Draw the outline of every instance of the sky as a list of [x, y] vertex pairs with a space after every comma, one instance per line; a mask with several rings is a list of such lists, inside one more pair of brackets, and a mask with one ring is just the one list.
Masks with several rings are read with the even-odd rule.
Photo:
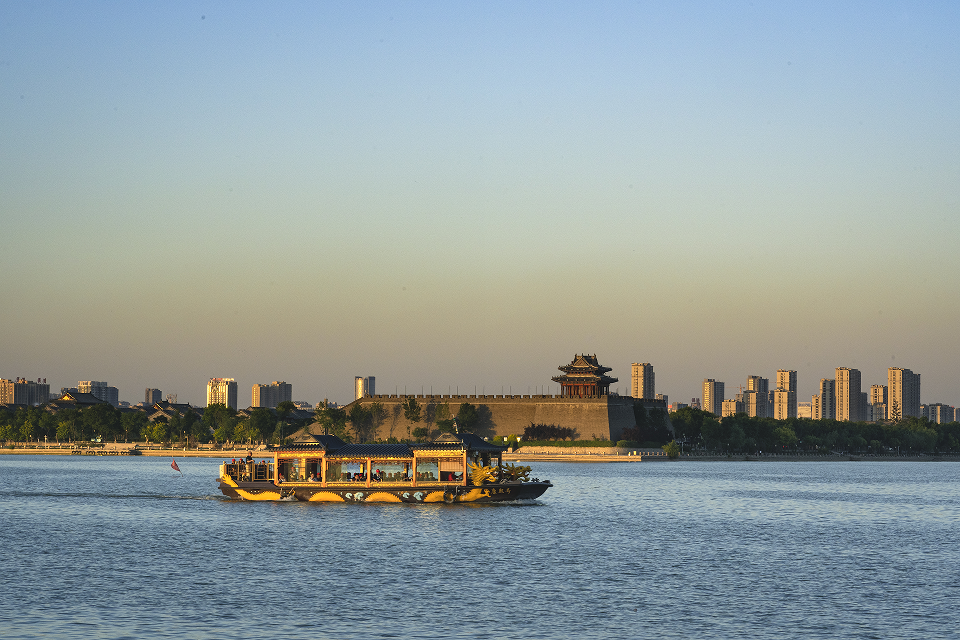
[[0, 377], [46, 378], [53, 391], [81, 380], [105, 380], [134, 404], [150, 386], [202, 407], [210, 377], [234, 377], [245, 407], [253, 384], [285, 379], [297, 400], [349, 402], [355, 375], [376, 376], [378, 393], [556, 393], [551, 377], [578, 353], [592, 353], [620, 379], [611, 389], [629, 395], [631, 362], [653, 363], [657, 390], [674, 402], [701, 396], [703, 378], [723, 380], [730, 398], [750, 374], [775, 378], [777, 369], [797, 370], [801, 402], [840, 366], [861, 369], [864, 388], [885, 383], [888, 366], [907, 367], [922, 375], [921, 402], [960, 405], [960, 206], [960, 4], [952, 2], [278, 2], [57, 2], [0, 4]]

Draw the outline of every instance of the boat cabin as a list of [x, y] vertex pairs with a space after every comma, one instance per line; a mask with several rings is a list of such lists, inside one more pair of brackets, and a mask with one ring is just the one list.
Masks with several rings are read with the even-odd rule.
[[375, 488], [388, 485], [394, 488], [460, 485], [466, 486], [472, 483], [468, 464], [501, 467], [504, 447], [490, 444], [473, 433], [443, 434], [432, 442], [392, 444], [348, 444], [336, 437], [328, 435], [314, 436], [314, 441], [277, 446], [272, 450], [273, 460], [248, 463], [243, 461], [226, 465], [226, 473], [237, 482], [266, 482], [278, 485], [305, 484], [323, 487]]

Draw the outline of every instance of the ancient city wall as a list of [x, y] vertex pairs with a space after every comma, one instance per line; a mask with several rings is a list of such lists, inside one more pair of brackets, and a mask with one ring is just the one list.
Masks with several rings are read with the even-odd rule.
[[[358, 402], [366, 407], [378, 401], [385, 408], [386, 418], [377, 431], [377, 438], [408, 438], [415, 428], [425, 426], [432, 429], [437, 407], [446, 404], [451, 418], [456, 415], [462, 403], [470, 403], [478, 409], [479, 423], [474, 430], [478, 435], [486, 437], [520, 435], [529, 424], [549, 424], [576, 429], [579, 440], [596, 438], [615, 441], [620, 439], [623, 429], [636, 427], [633, 409], [635, 398], [620, 396], [604, 396], [588, 398], [578, 398], [544, 395], [378, 395], [362, 398], [347, 406], [347, 411]], [[422, 407], [423, 422], [415, 424], [405, 419], [402, 405], [413, 396]], [[650, 408], [665, 408], [662, 402], [641, 401]]]

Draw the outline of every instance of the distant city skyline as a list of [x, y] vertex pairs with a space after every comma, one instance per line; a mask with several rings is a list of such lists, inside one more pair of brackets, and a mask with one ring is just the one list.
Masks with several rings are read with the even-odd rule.
[[[926, 388], [927, 378], [920, 387], [920, 374], [908, 369], [890, 366], [877, 381], [866, 379], [860, 371], [853, 369], [859, 379], [859, 391], [867, 396], [864, 402], [875, 403], [872, 393], [875, 387], [892, 388], [890, 399], [897, 398], [903, 417], [919, 415], [920, 405], [941, 404], [957, 407], [960, 403], [944, 398], [931, 397]], [[391, 388], [374, 388], [374, 394], [419, 394], [424, 393], [447, 394], [529, 394], [544, 393], [554, 395], [560, 395], [560, 386], [555, 383], [530, 385], [488, 385], [432, 384], [422, 385], [396, 384]], [[835, 390], [837, 377], [848, 367], [836, 367], [833, 379], [804, 380], [793, 370], [776, 370], [773, 377], [778, 382], [804, 389], [811, 386], [811, 394], [801, 391], [784, 395], [784, 402], [793, 401], [793, 409], [784, 409], [784, 416], [795, 415], [798, 402], [809, 402], [813, 396], [825, 394], [837, 403], [838, 393], [846, 393], [842, 382], [839, 391]], [[742, 382], [736, 380], [710, 379], [711, 387], [725, 396], [716, 398], [719, 405], [725, 400], [734, 400], [738, 395], [743, 396], [743, 410], [753, 416], [759, 410], [749, 407], [758, 400], [750, 398], [751, 386], [767, 392], [770, 378], [752, 374], [742, 377]], [[319, 390], [290, 396], [295, 402], [307, 402], [313, 405], [326, 400], [340, 404], [347, 404], [357, 398], [358, 394], [371, 395], [370, 386], [376, 376], [355, 376], [346, 380], [352, 388], [345, 398]], [[80, 381], [75, 386], [65, 387], [92, 393], [115, 404], [119, 401], [136, 405], [144, 397], [127, 388], [96, 381]], [[619, 382], [620, 387], [612, 386], [610, 392], [629, 396], [637, 387], [633, 376], [639, 371], [650, 382], [659, 370], [651, 363], [631, 363], [629, 376]], [[190, 400], [198, 396], [208, 397], [213, 383], [221, 378], [208, 378], [199, 393], [179, 391], [182, 401], [197, 406], [205, 406], [205, 400]], [[233, 378], [224, 378], [221, 393], [230, 393], [233, 387], [237, 406], [241, 404], [238, 388], [246, 382]], [[284, 400], [291, 391], [291, 383], [274, 381], [271, 385], [255, 384], [250, 406], [256, 406], [257, 388], [282, 387]], [[849, 419], [849, 407], [842, 415], [833, 404], [812, 406], [813, 416], [821, 416], [820, 411], [827, 411], [826, 418], [840, 414]], [[659, 393], [655, 395], [671, 395], [676, 398], [697, 398], [703, 401], [708, 379], [704, 378], [698, 384], [698, 395]], [[777, 417], [775, 393], [778, 388], [769, 390], [769, 417]], [[146, 393], [155, 397], [161, 389], [147, 388]], [[56, 384], [49, 384], [50, 389], [62, 388]], [[866, 409], [855, 407], [854, 412]], [[0, 371], [0, 380], [5, 377]], [[883, 410], [889, 411], [889, 404]]]
[[923, 374], [922, 401], [960, 404], [960, 299], [960, 237], [957, 105], [960, 101], [960, 3], [573, 3], [253, 3], [121, 5], [93, 0], [82, 3], [4, 3], [0, 31], [0, 316], [0, 377], [47, 378], [54, 390], [85, 380], [110, 381], [124, 401], [137, 402], [150, 387], [200, 407], [210, 377], [231, 375], [245, 391], [263, 381], [286, 380], [297, 400], [350, 402], [355, 374], [374, 375], [380, 393], [426, 390], [530, 393], [559, 388], [549, 380], [573, 352], [595, 353], [620, 381], [610, 389], [629, 396], [631, 364], [649, 362], [656, 368], [656, 392], [684, 402], [701, 395], [705, 377], [725, 382], [729, 399], [750, 374], [774, 380], [777, 369], [797, 371], [799, 401], [808, 401], [839, 366], [861, 371], [862, 392], [885, 382], [891, 365]]

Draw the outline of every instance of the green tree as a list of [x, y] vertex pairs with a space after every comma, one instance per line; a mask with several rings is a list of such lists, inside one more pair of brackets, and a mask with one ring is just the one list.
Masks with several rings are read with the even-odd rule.
[[795, 447], [798, 439], [793, 429], [788, 426], [780, 426], [775, 429], [773, 433], [774, 442], [775, 442], [777, 446], [783, 449], [791, 449]]
[[217, 442], [225, 442], [232, 439], [234, 427], [236, 422], [235, 411], [221, 403], [206, 406], [204, 411], [202, 421], [208, 430], [213, 432], [214, 438]]
[[403, 404], [403, 411], [405, 419], [409, 422], [415, 424], [421, 422], [421, 416], [422, 408], [419, 402], [413, 397], [409, 397]]
[[188, 408], [183, 416], [183, 429], [192, 437], [195, 442], [208, 442], [210, 438], [211, 433], [208, 427], [199, 419], [197, 414], [192, 408]]
[[40, 417], [41, 409], [34, 407], [20, 407], [16, 412], [11, 419], [12, 432], [14, 439], [24, 442], [30, 441], [36, 439], [40, 436]]
[[898, 401], [894, 399], [891, 404], [890, 415], [890, 420], [896, 424], [901, 422], [902, 418], [902, 414], [900, 405]]
[[91, 438], [101, 437], [105, 439], [115, 439], [122, 433], [121, 415], [118, 409], [107, 403], [101, 403], [84, 408], [81, 413], [85, 433]]
[[217, 423], [217, 426], [214, 430], [213, 434], [215, 442], [223, 443], [235, 440], [235, 421], [228, 419]]
[[670, 418], [673, 425], [676, 436], [687, 441], [696, 441], [703, 437], [703, 425], [706, 420], [716, 420], [715, 416], [711, 413], [690, 407], [686, 407], [670, 414]]
[[709, 414], [703, 417], [701, 427], [701, 432], [704, 444], [708, 449], [718, 450], [723, 448], [725, 443], [720, 422], [713, 414]]
[[168, 433], [171, 440], [179, 440], [184, 436], [183, 429], [183, 422], [180, 412], [174, 411], [168, 423]]
[[148, 415], [143, 411], [128, 411], [121, 416], [121, 427], [124, 440], [128, 441], [132, 438], [138, 437], [142, 431], [144, 426], [148, 423]]
[[370, 409], [357, 401], [351, 408], [348, 413], [348, 417], [353, 429], [357, 443], [363, 443], [368, 441], [373, 421], [372, 420]]
[[71, 422], [66, 420], [61, 420], [58, 424], [56, 432], [56, 440], [59, 442], [66, 442], [72, 440], [73, 434], [73, 426]]
[[661, 447], [666, 453], [669, 459], [678, 459], [680, 456], [680, 448], [674, 439], [669, 442]]
[[324, 405], [316, 411], [316, 420], [321, 426], [325, 435], [333, 435], [339, 438], [345, 442], [350, 442], [350, 438], [347, 427], [348, 417], [346, 410], [342, 408], [328, 406], [327, 401], [324, 401]]
[[250, 419], [246, 420], [241, 420], [237, 422], [234, 428], [233, 439], [238, 442], [245, 443], [251, 442], [256, 439], [256, 433], [250, 424]]
[[477, 407], [469, 403], [462, 403], [458, 409], [457, 418], [458, 425], [461, 431], [471, 432], [475, 431], [479, 418]]
[[41, 409], [39, 422], [40, 426], [39, 431], [39, 437], [53, 440], [56, 438], [57, 422], [56, 416], [50, 412]]
[[371, 439], [378, 435], [382, 426], [388, 415], [386, 410], [381, 402], [377, 401], [371, 404], [369, 408], [370, 421], [371, 429], [368, 437]]
[[450, 410], [447, 403], [444, 403], [436, 407], [434, 424], [441, 433], [447, 433], [453, 431], [453, 420], [450, 416]]
[[56, 416], [58, 421], [57, 432], [57, 439], [60, 441], [75, 441], [84, 439], [82, 423], [79, 410], [75, 409], [65, 409], [58, 412]]
[[277, 404], [276, 410], [278, 418], [285, 421], [289, 418], [290, 414], [296, 409], [296, 405], [291, 401], [283, 401]]
[[259, 441], [265, 441], [269, 438], [275, 427], [276, 423], [270, 410], [260, 406], [252, 411], [249, 420], [249, 437], [254, 440]]
[[169, 435], [169, 426], [166, 420], [162, 418], [158, 418], [149, 426], [149, 436], [148, 440], [158, 443], [164, 443], [168, 441]]

